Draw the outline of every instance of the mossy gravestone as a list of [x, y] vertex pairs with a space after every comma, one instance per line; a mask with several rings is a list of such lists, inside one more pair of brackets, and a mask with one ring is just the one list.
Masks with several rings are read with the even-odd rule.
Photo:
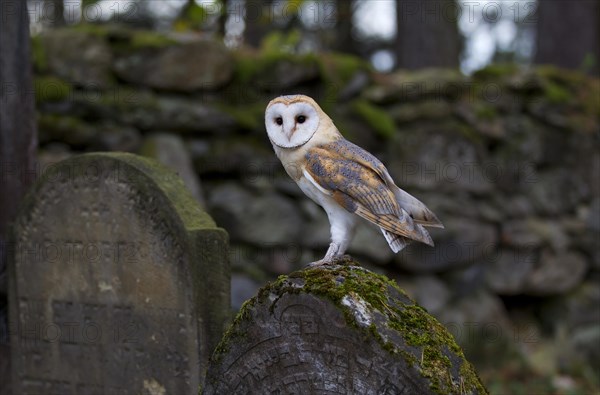
[[37, 183], [24, 202], [14, 226], [15, 256], [9, 268], [11, 353], [15, 394], [196, 394], [210, 354], [221, 337], [229, 307], [229, 277], [227, 257], [227, 236], [198, 205], [177, 176], [154, 161], [130, 154], [86, 154], [61, 162], [49, 169]]
[[347, 260], [336, 265], [302, 270], [280, 278], [264, 288], [244, 305], [212, 357], [203, 394], [207, 394], [471, 394], [486, 394], [485, 390], [473, 369], [447, 330], [435, 319], [410, 299], [390, 280], [359, 267]]

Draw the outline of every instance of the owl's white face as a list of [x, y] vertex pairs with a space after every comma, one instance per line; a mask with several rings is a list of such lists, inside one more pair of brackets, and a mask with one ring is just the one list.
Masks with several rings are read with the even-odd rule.
[[306, 143], [310, 140], [317, 130], [319, 125], [319, 114], [315, 108], [308, 102], [294, 102], [288, 105], [282, 102], [277, 102], [268, 106], [265, 112], [265, 124], [268, 135], [272, 143], [282, 148], [293, 148], [298, 147]]

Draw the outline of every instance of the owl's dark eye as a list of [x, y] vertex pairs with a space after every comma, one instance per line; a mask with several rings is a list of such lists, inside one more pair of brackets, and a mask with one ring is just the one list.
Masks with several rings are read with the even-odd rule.
[[305, 122], [306, 118], [304, 115], [299, 115], [298, 117], [297, 115], [296, 121], [301, 124]]
[[276, 119], [275, 117], [275, 121], [278, 125], [282, 125], [283, 124], [283, 120], [282, 117], [277, 117]]

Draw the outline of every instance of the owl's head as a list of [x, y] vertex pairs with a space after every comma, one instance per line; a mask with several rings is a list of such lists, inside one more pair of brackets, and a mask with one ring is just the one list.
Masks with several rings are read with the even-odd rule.
[[268, 104], [265, 113], [265, 124], [268, 135], [272, 143], [281, 148], [293, 148], [301, 146], [307, 143], [313, 136], [317, 130], [323, 113], [319, 106], [312, 98], [302, 95], [293, 95], [289, 96], [281, 96], [274, 99]]

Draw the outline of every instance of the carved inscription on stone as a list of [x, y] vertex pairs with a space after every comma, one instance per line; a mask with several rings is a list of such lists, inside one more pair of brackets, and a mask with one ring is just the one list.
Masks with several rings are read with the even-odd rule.
[[439, 393], [473, 395], [487, 393], [468, 362], [445, 328], [388, 279], [355, 265], [353, 259], [344, 257], [335, 264], [301, 270], [279, 278], [259, 291], [257, 296], [246, 303], [211, 359], [204, 394], [366, 394], [377, 395], [390, 394], [431, 395]]
[[185, 229], [171, 202], [152, 178], [153, 173], [131, 165], [132, 156], [127, 156], [127, 161], [105, 155], [86, 155], [60, 164], [40, 181], [24, 206], [15, 225], [15, 257], [11, 269], [10, 289], [13, 380], [17, 394], [141, 394], [150, 393], [179, 394], [196, 393], [199, 381], [199, 337], [196, 301], [189, 266], [193, 257]]
[[269, 305], [258, 305], [253, 311], [254, 315], [241, 325], [243, 334], [238, 341], [232, 341], [231, 346], [218, 362], [212, 366], [208, 376], [205, 394], [249, 394], [253, 393], [286, 394], [322, 393], [331, 394], [417, 394], [419, 382], [405, 374], [408, 369], [401, 359], [392, 358], [374, 342], [364, 338], [359, 332], [347, 325], [341, 312], [332, 305], [314, 296], [305, 294], [285, 294], [276, 302], [273, 314], [269, 312]]

